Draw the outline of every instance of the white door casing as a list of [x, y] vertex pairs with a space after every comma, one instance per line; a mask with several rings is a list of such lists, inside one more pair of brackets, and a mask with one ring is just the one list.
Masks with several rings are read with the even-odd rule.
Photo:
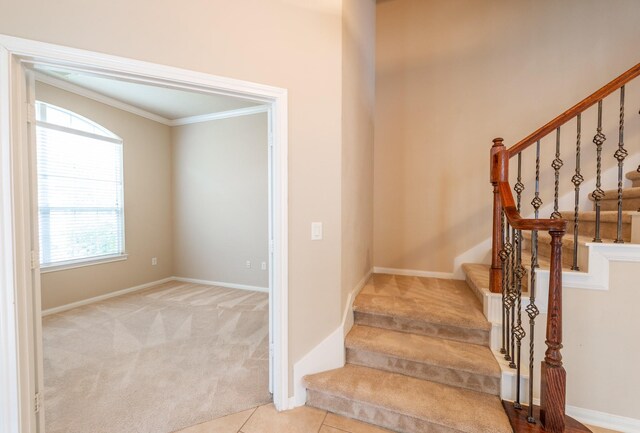
[[37, 433], [43, 420], [42, 411], [36, 413], [36, 393], [42, 389], [42, 352], [39, 277], [35, 165], [35, 140], [30, 140], [29, 102], [33, 102], [32, 76], [29, 70], [34, 65], [60, 67], [130, 81], [205, 93], [223, 94], [261, 102], [269, 105], [269, 220], [270, 252], [269, 258], [270, 304], [269, 322], [270, 348], [274, 358], [270, 361], [270, 379], [276, 407], [280, 410], [289, 408], [288, 323], [288, 125], [287, 90], [280, 88], [135, 60], [0, 35], [0, 431], [11, 433]]

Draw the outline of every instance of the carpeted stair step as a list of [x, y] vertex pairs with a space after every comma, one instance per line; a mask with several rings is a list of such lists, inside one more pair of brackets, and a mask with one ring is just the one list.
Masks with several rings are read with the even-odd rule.
[[482, 313], [482, 306], [465, 281], [391, 275], [387, 274], [374, 274], [356, 298], [354, 304], [354, 320], [356, 324], [412, 333], [488, 346], [491, 326]]
[[[548, 268], [551, 252], [551, 237], [548, 232], [538, 231], [538, 262], [541, 268]], [[570, 270], [573, 263], [573, 253], [575, 248], [573, 235], [565, 235], [562, 240], [562, 267], [566, 270]], [[578, 236], [578, 263], [580, 267], [586, 269], [587, 263], [587, 251], [586, 244], [592, 242], [592, 238], [585, 236]], [[523, 249], [530, 253], [532, 231], [522, 231], [523, 241]], [[523, 264], [530, 264], [530, 255], [527, 253], [527, 259], [523, 258]]]
[[640, 173], [636, 170], [629, 172], [626, 174], [626, 178], [632, 181], [632, 187], [640, 187]]
[[484, 346], [378, 328], [355, 325], [348, 335], [345, 342], [347, 363], [370, 367], [440, 383], [495, 395], [500, 395], [501, 370], [491, 350]]
[[[617, 238], [617, 223], [618, 217], [617, 210], [611, 211], [601, 210], [600, 215], [600, 237], [604, 239], [612, 240]], [[580, 236], [584, 236], [592, 238], [595, 236], [595, 229], [596, 211], [578, 212], [578, 232]], [[625, 242], [631, 241], [631, 230], [632, 214], [637, 211], [622, 211], [622, 237]], [[574, 215], [573, 211], [566, 211], [560, 213], [567, 221], [567, 236], [572, 235], [574, 231]]]
[[[640, 187], [623, 188], [623, 195], [622, 208], [623, 210], [636, 211], [640, 208]], [[612, 211], [617, 209], [617, 205], [618, 193], [617, 189], [613, 189], [604, 191], [604, 197], [600, 202], [601, 210]], [[589, 194], [589, 199], [593, 202], [593, 198]]]
[[305, 377], [308, 405], [390, 429], [402, 433], [512, 433], [511, 427], [501, 404], [500, 398], [496, 396], [437, 383], [386, 371], [347, 364], [345, 367]]

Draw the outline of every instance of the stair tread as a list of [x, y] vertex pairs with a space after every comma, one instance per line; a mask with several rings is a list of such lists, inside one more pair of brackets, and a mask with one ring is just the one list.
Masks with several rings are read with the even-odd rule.
[[[601, 210], [600, 214], [600, 218], [601, 222], [617, 222], [617, 218], [618, 214], [617, 210], [609, 211], [605, 210]], [[596, 217], [596, 211], [580, 211], [578, 214], [579, 221], [595, 221]], [[631, 223], [632, 217], [633, 214], [637, 214], [638, 212], [634, 210], [622, 210], [622, 220], [623, 224]], [[570, 225], [573, 221], [573, 211], [562, 211], [560, 215], [568, 215], [565, 218]]]
[[352, 329], [346, 338], [345, 345], [347, 349], [359, 350], [384, 354], [396, 358], [419, 362], [435, 366], [463, 371], [486, 376], [501, 377], [500, 367], [489, 347], [432, 337], [390, 330], [381, 328], [358, 325], [354, 325]]
[[368, 281], [354, 301], [354, 311], [382, 316], [394, 317], [461, 328], [489, 331], [491, 326], [484, 316], [480, 303], [464, 280], [452, 280], [433, 278], [402, 276], [387, 274], [374, 274]]
[[[629, 187], [623, 189], [623, 199], [640, 198], [640, 187]], [[602, 200], [617, 200], [618, 191], [619, 190], [615, 189], [604, 190], [604, 196]], [[589, 200], [594, 201], [593, 197], [589, 196]]]
[[640, 180], [640, 172], [639, 172], [636, 170], [626, 173], [625, 177], [630, 180]]
[[483, 393], [464, 389], [371, 368], [346, 364], [345, 367], [304, 377], [308, 389], [393, 412], [408, 417], [425, 421], [462, 432], [477, 433], [512, 433], [511, 427], [498, 397]]

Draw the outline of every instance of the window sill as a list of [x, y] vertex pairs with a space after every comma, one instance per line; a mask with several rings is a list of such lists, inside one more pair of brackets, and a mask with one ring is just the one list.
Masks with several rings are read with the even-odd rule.
[[39, 269], [41, 274], [54, 272], [96, 265], [127, 260], [129, 254], [119, 254], [117, 255], [104, 256], [97, 258], [92, 258], [79, 261], [68, 262], [59, 264], [53, 265], [44, 266]]

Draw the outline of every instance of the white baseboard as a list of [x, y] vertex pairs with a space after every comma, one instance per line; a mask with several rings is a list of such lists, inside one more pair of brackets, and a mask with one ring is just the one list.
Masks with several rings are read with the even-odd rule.
[[268, 293], [270, 288], [266, 287], [263, 287], [232, 283], [214, 281], [198, 279], [182, 277], [175, 276], [171, 278], [175, 281], [206, 285], [211, 285], [235, 289], [254, 291]]
[[41, 311], [43, 317], [93, 303], [141, 290], [157, 285], [165, 283], [173, 280], [173, 277], [168, 277], [163, 279], [116, 291], [102, 295], [67, 304], [60, 306]]
[[59, 306], [42, 311], [42, 317], [57, 313], [104, 300], [141, 290], [157, 285], [172, 281], [176, 281], [207, 285], [212, 285], [229, 288], [269, 293], [269, 288], [230, 283], [210, 281], [172, 276], [159, 280], [112, 292], [102, 295]]
[[626, 433], [640, 433], [640, 419], [635, 419], [598, 411], [571, 406], [566, 406], [566, 414], [585, 424], [609, 429]]
[[331, 334], [309, 352], [301, 359], [295, 363], [293, 370], [294, 382], [294, 395], [290, 399], [290, 408], [301, 406], [306, 403], [306, 389], [303, 383], [303, 378], [307, 375], [342, 367], [345, 365], [345, 348], [344, 344], [346, 335], [351, 329], [354, 322], [353, 313], [353, 303], [357, 295], [363, 288], [373, 272], [373, 268], [357, 283], [350, 293], [344, 309], [340, 326], [334, 330]]
[[465, 276], [460, 276], [453, 273], [429, 271], [420, 270], [400, 269], [396, 268], [376, 267], [373, 268], [374, 273], [391, 274], [393, 275], [410, 276], [446, 279], [458, 279], [463, 280]]
[[358, 283], [352, 290], [349, 295], [343, 313], [342, 321], [341, 326], [343, 330], [343, 338], [347, 335], [353, 326], [354, 323], [353, 306], [355, 299], [359, 293], [366, 284], [373, 272], [372, 268]]
[[[622, 416], [574, 406], [566, 405], [565, 410], [566, 414], [574, 418], [584, 424], [608, 429], [625, 433], [640, 433], [640, 419], [636, 419]], [[540, 398], [533, 398], [534, 404], [540, 405]]]
[[343, 330], [342, 326], [338, 326], [332, 333], [310, 351], [293, 366], [294, 393], [292, 400], [291, 408], [295, 407], [302, 406], [306, 403], [306, 389], [303, 382], [304, 376], [343, 367], [345, 363], [345, 354]]

